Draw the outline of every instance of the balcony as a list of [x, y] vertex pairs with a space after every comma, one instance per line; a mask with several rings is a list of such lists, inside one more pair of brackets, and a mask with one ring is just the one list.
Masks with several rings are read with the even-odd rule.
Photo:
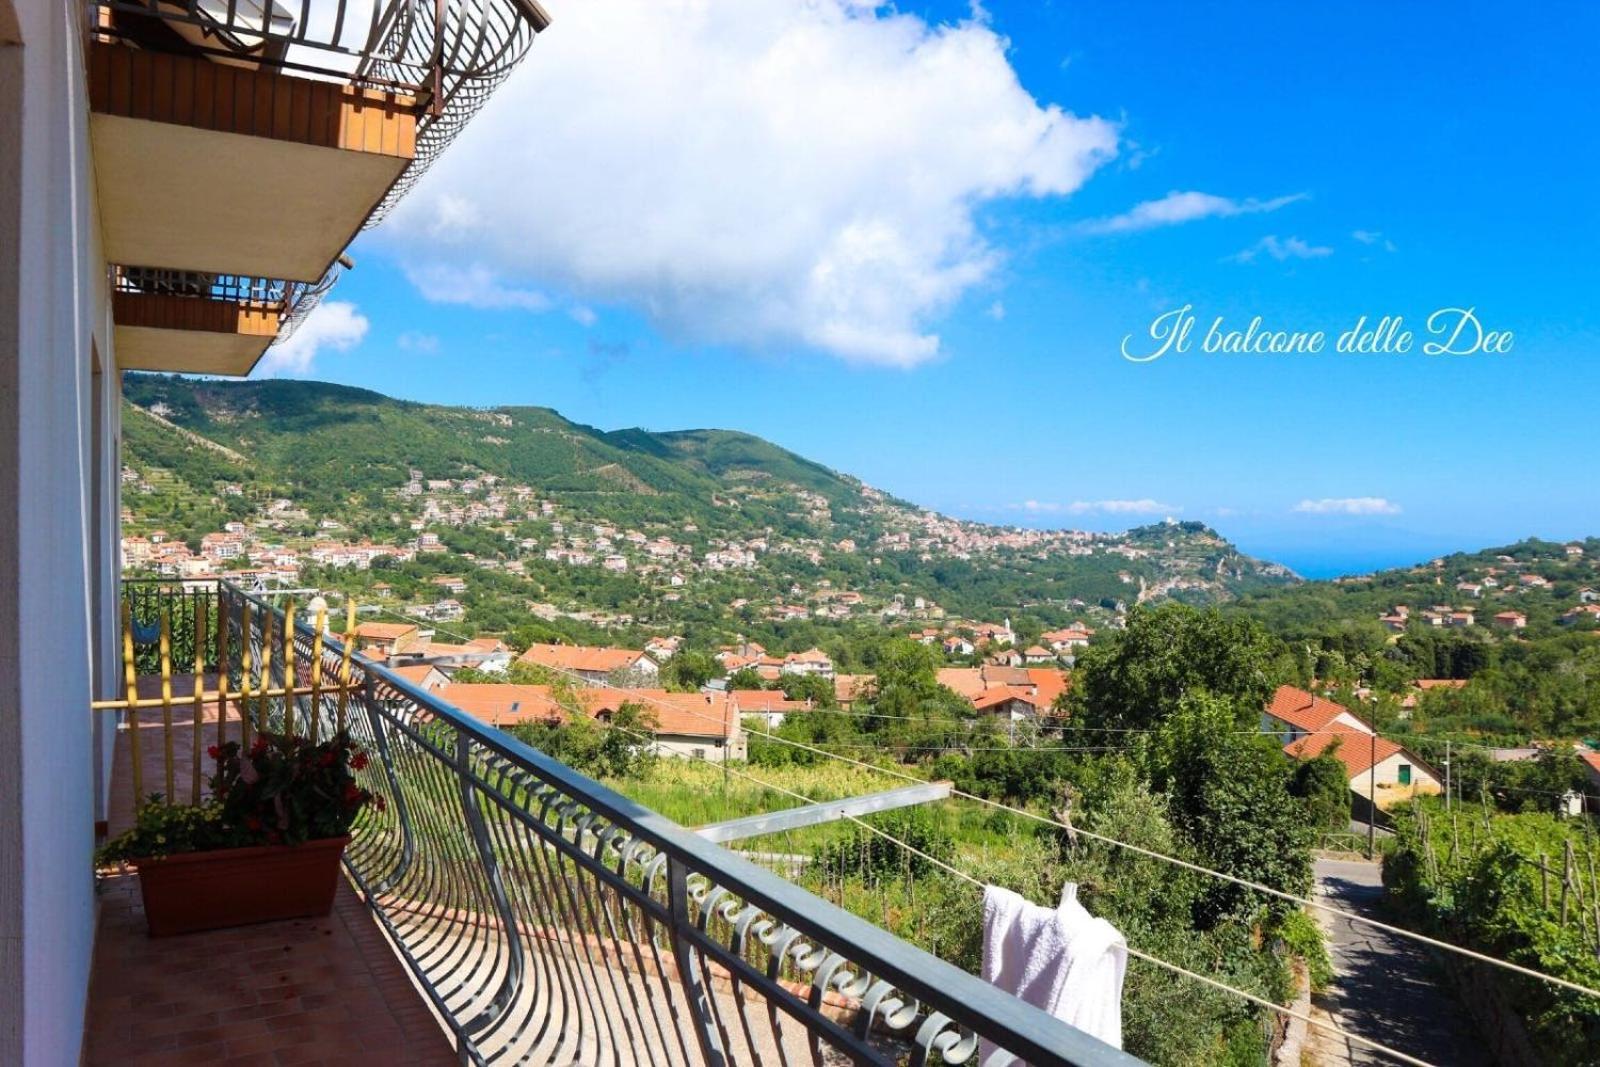
[[189, 373], [247, 374], [269, 345], [285, 337], [337, 278], [336, 271], [330, 271], [316, 284], [145, 268], [117, 268], [114, 273], [112, 307], [119, 367], [131, 370], [162, 370]]
[[233, 304], [232, 309], [140, 299], [115, 301], [115, 324], [130, 331], [131, 351], [118, 350], [122, 368], [241, 374], [328, 288], [337, 259], [360, 230], [377, 222], [443, 151], [522, 57], [549, 19], [532, 0], [487, 0], [466, 4], [416, 0], [319, 0], [280, 6], [272, 0], [96, 0], [88, 63], [91, 138], [102, 244], [120, 279], [155, 273], [252, 280], [245, 288], [272, 287], [280, 298], [254, 302], [214, 291], [210, 300]]
[[127, 584], [124, 653], [134, 701], [104, 701], [102, 711], [122, 718], [115, 768], [124, 812], [133, 796], [157, 790], [184, 801], [201, 795], [198, 749], [218, 736], [236, 738], [264, 729], [319, 737], [344, 726], [371, 755], [362, 784], [388, 798], [384, 811], [366, 810], [344, 859], [347, 885], [330, 921], [275, 924], [160, 941], [143, 939], [123, 875], [105, 882], [90, 1024], [90, 1062], [108, 1062], [150, 1040], [174, 1060], [189, 1049], [206, 1062], [237, 1055], [394, 1060], [398, 1048], [418, 1062], [747, 1063], [977, 1063], [980, 1037], [1035, 1064], [1129, 1064], [1138, 1062], [719, 847], [457, 710], [299, 621], [286, 632], [283, 612], [225, 582]]

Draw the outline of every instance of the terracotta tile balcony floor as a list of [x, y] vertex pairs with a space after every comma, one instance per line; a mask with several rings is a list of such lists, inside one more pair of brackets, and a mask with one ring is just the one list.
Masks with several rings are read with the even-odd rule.
[[[177, 937], [149, 938], [135, 876], [130, 873], [104, 877], [98, 890], [99, 916], [88, 1014], [85, 1064], [202, 1064], [277, 1065], [325, 1063], [350, 1067], [355, 1064], [453, 1065], [459, 1062], [452, 1043], [355, 889], [342, 881], [332, 915], [324, 919], [286, 921]], [[118, 738], [109, 824], [114, 829], [128, 824], [133, 790], [126, 782], [129, 759], [126, 730]], [[163, 779], [160, 710], [143, 713], [141, 754], [147, 791]], [[181, 729], [175, 724], [174, 748], [187, 758], [191, 728], [186, 708]], [[186, 799], [189, 763], [184, 763], [179, 796]]]

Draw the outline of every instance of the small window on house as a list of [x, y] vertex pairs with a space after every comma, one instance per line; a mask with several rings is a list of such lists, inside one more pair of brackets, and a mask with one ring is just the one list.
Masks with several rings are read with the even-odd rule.
[[1412, 766], [1405, 764], [1400, 764], [1398, 768], [1398, 781], [1401, 786], [1411, 785], [1412, 775]]
[[704, 759], [706, 755], [706, 749], [697, 747], [692, 750], [694, 758], [700, 759]]

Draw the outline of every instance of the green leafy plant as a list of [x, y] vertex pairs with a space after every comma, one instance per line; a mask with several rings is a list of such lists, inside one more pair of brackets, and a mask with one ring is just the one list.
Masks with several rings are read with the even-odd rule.
[[199, 806], [172, 805], [156, 793], [136, 813], [135, 826], [103, 847], [98, 858], [105, 863], [216, 849], [269, 845], [290, 845], [345, 835], [368, 802], [383, 811], [384, 799], [358, 785], [354, 775], [366, 767], [369, 757], [344, 734], [316, 744], [305, 738], [259, 733], [246, 751], [237, 741], [208, 749], [217, 769], [209, 779], [210, 800]]
[[1323, 992], [1335, 978], [1330, 955], [1322, 932], [1315, 919], [1302, 910], [1287, 912], [1278, 923], [1276, 932], [1292, 954], [1301, 958], [1306, 964], [1312, 991]]
[[137, 810], [133, 827], [106, 844], [96, 857], [102, 866], [143, 858], [244, 846], [255, 842], [247, 840], [239, 828], [227, 826], [222, 820], [220, 806], [212, 802], [197, 806], [175, 805], [167, 802], [161, 793], [151, 795]]

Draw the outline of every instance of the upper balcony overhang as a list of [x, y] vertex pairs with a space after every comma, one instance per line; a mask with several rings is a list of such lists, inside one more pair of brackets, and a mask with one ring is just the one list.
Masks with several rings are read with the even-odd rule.
[[211, 62], [208, 58], [157, 53], [114, 43], [95, 42], [90, 57], [91, 128], [105, 251], [111, 262], [311, 282], [320, 279], [415, 156], [417, 108], [410, 97]]
[[247, 375], [271, 344], [289, 334], [295, 323], [337, 276], [332, 270], [315, 286], [285, 281], [138, 268], [116, 268], [112, 304], [118, 365], [123, 369], [231, 375]]
[[264, 350], [310, 309], [332, 280], [337, 259], [359, 230], [378, 221], [451, 141], [522, 57], [549, 19], [533, 0], [300, 0], [286, 9], [269, 0], [93, 0], [96, 15], [89, 57], [90, 132], [104, 251], [119, 276], [150, 270], [193, 277], [273, 279], [285, 298], [264, 308], [207, 285], [177, 294], [117, 286], [118, 365], [126, 368], [246, 375]]

